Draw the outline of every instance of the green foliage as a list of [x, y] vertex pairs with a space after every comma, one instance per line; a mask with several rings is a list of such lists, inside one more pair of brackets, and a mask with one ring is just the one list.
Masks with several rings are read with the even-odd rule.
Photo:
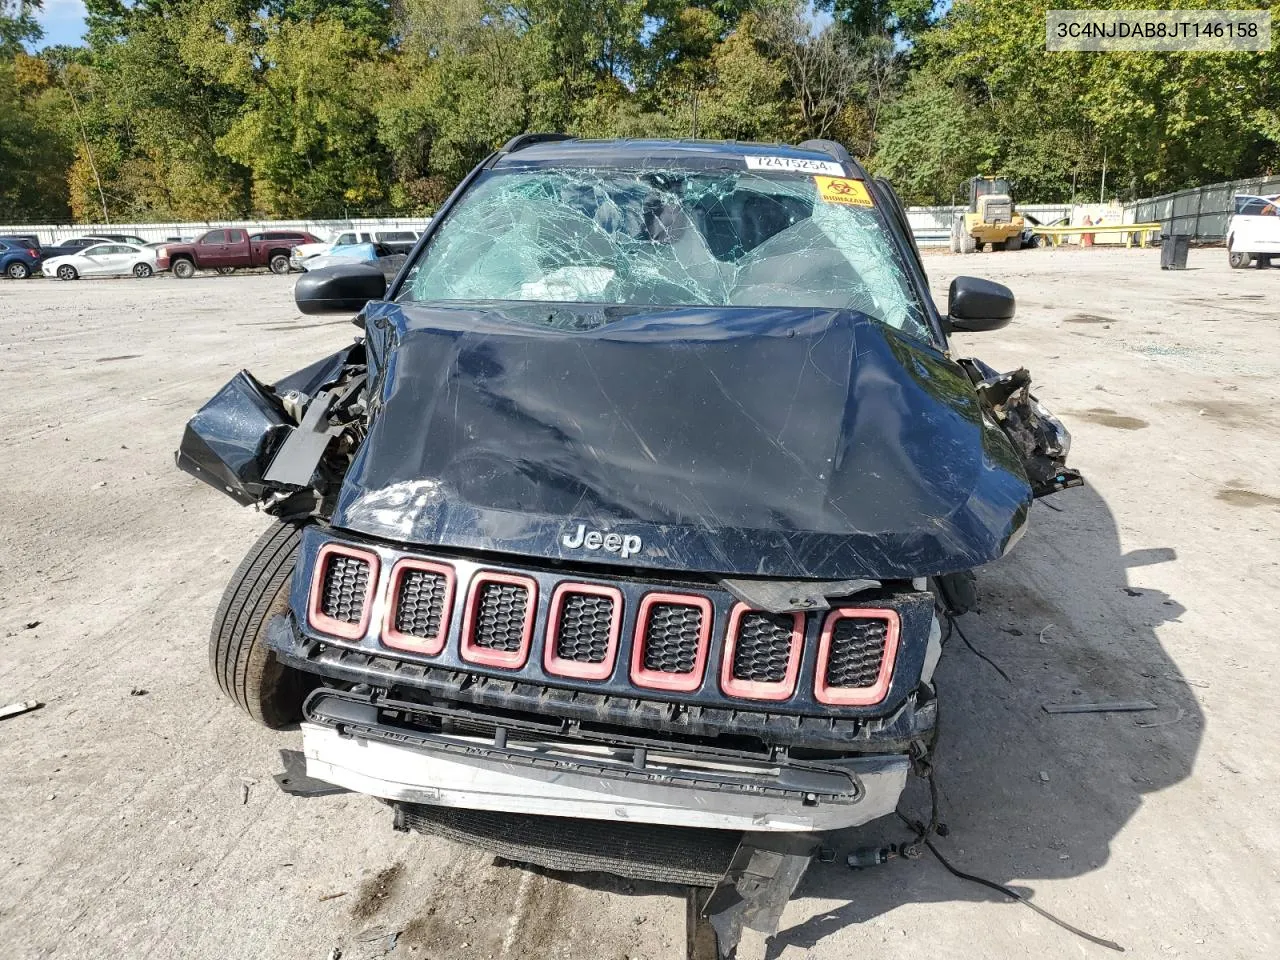
[[[474, 164], [520, 131], [553, 129], [590, 137], [676, 136], [795, 142], [813, 137], [836, 138], [897, 183], [910, 202], [950, 202], [965, 179], [977, 172], [1007, 174], [1025, 200], [1095, 199], [1105, 163], [1109, 192], [1133, 196], [1276, 169], [1280, 159], [1280, 54], [1050, 54], [1044, 50], [1044, 0], [817, 0], [396, 0], [86, 0], [88, 38], [84, 48], [20, 52], [39, 37], [36, 0], [0, 1], [0, 219], [192, 219], [246, 216], [337, 216], [433, 210]], [[1253, 6], [1252, 0], [1192, 0], [1183, 6]]]
[[[955, 166], [942, 158], [958, 159], [966, 174], [1000, 172], [1015, 181], [1019, 196], [1048, 200], [1069, 200], [1074, 193], [1096, 201], [1105, 163], [1109, 195], [1140, 196], [1272, 170], [1280, 159], [1277, 116], [1280, 111], [1280, 56], [1275, 49], [1266, 53], [1049, 53], [1045, 51], [1045, 12], [1054, 5], [1044, 0], [957, 0], [943, 20], [919, 36], [915, 56], [920, 66], [906, 94], [895, 108], [893, 129], [880, 136], [876, 165], [882, 171], [920, 183], [914, 199], [947, 202], [954, 185], [949, 179], [928, 190], [928, 179], [909, 172], [912, 157], [929, 157], [939, 170]], [[1212, 9], [1256, 4], [1196, 0], [1179, 6]], [[1089, 3], [1090, 7], [1128, 9], [1128, 0]], [[942, 144], [934, 122], [943, 123]], [[943, 102], [934, 104], [925, 89]]]
[[39, 40], [43, 32], [35, 18], [35, 12], [42, 8], [41, 0], [0, 0], [0, 57], [9, 58], [22, 51], [24, 43]]
[[0, 223], [65, 221], [70, 215], [68, 186], [65, 172], [72, 160], [72, 150], [59, 119], [60, 93], [52, 86], [49, 68], [40, 60], [18, 53], [6, 61], [0, 61]]

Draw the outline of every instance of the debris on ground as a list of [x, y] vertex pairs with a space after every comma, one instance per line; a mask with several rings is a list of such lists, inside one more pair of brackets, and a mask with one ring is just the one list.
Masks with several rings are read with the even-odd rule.
[[1141, 720], [1143, 719], [1135, 720], [1135, 725], [1139, 727], [1148, 729], [1153, 728], [1174, 725], [1180, 722], [1185, 717], [1185, 712], [1182, 707], [1178, 707], [1173, 718], [1157, 721]]
[[1157, 705], [1149, 701], [1140, 700], [1138, 701], [1122, 701], [1056, 704], [1042, 704], [1042, 708], [1046, 713], [1055, 714], [1125, 712], [1133, 712], [1153, 710], [1159, 709]]
[[4, 719], [32, 711], [38, 709], [44, 705], [42, 702], [35, 700], [26, 701], [10, 704], [0, 707], [0, 719]]

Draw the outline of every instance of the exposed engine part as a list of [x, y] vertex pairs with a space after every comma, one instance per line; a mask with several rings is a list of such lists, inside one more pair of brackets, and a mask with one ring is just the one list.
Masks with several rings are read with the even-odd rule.
[[932, 579], [945, 612], [952, 616], [960, 616], [976, 608], [978, 598], [975, 571], [967, 570], [938, 576]]
[[1079, 472], [1067, 467], [1065, 461], [1070, 449], [1071, 436], [1064, 425], [1044, 408], [1030, 392], [1031, 374], [1024, 368], [1001, 374], [979, 360], [971, 358], [962, 358], [957, 361], [974, 383], [985, 410], [997, 421], [1020, 455], [1035, 497], [1041, 497], [1067, 488], [1084, 485]]

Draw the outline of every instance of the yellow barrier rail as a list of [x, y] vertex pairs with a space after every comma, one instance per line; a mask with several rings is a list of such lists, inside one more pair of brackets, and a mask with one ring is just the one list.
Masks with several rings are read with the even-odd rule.
[[1032, 226], [1032, 232], [1036, 235], [1044, 237], [1051, 241], [1054, 248], [1059, 247], [1064, 238], [1074, 235], [1124, 234], [1126, 248], [1131, 247], [1136, 237], [1140, 247], [1146, 247], [1149, 240], [1154, 238], [1160, 234], [1163, 226], [1159, 223], [1140, 223], [1138, 224], [1108, 224], [1069, 226]]

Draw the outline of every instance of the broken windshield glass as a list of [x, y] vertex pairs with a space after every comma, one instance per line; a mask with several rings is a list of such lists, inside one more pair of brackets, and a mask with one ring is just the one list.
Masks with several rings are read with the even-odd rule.
[[559, 168], [489, 171], [471, 188], [441, 226], [401, 289], [398, 302], [463, 301], [517, 301], [613, 304], [662, 307], [808, 307], [857, 311], [913, 336], [928, 339], [928, 324], [883, 224], [860, 181], [786, 174]]

